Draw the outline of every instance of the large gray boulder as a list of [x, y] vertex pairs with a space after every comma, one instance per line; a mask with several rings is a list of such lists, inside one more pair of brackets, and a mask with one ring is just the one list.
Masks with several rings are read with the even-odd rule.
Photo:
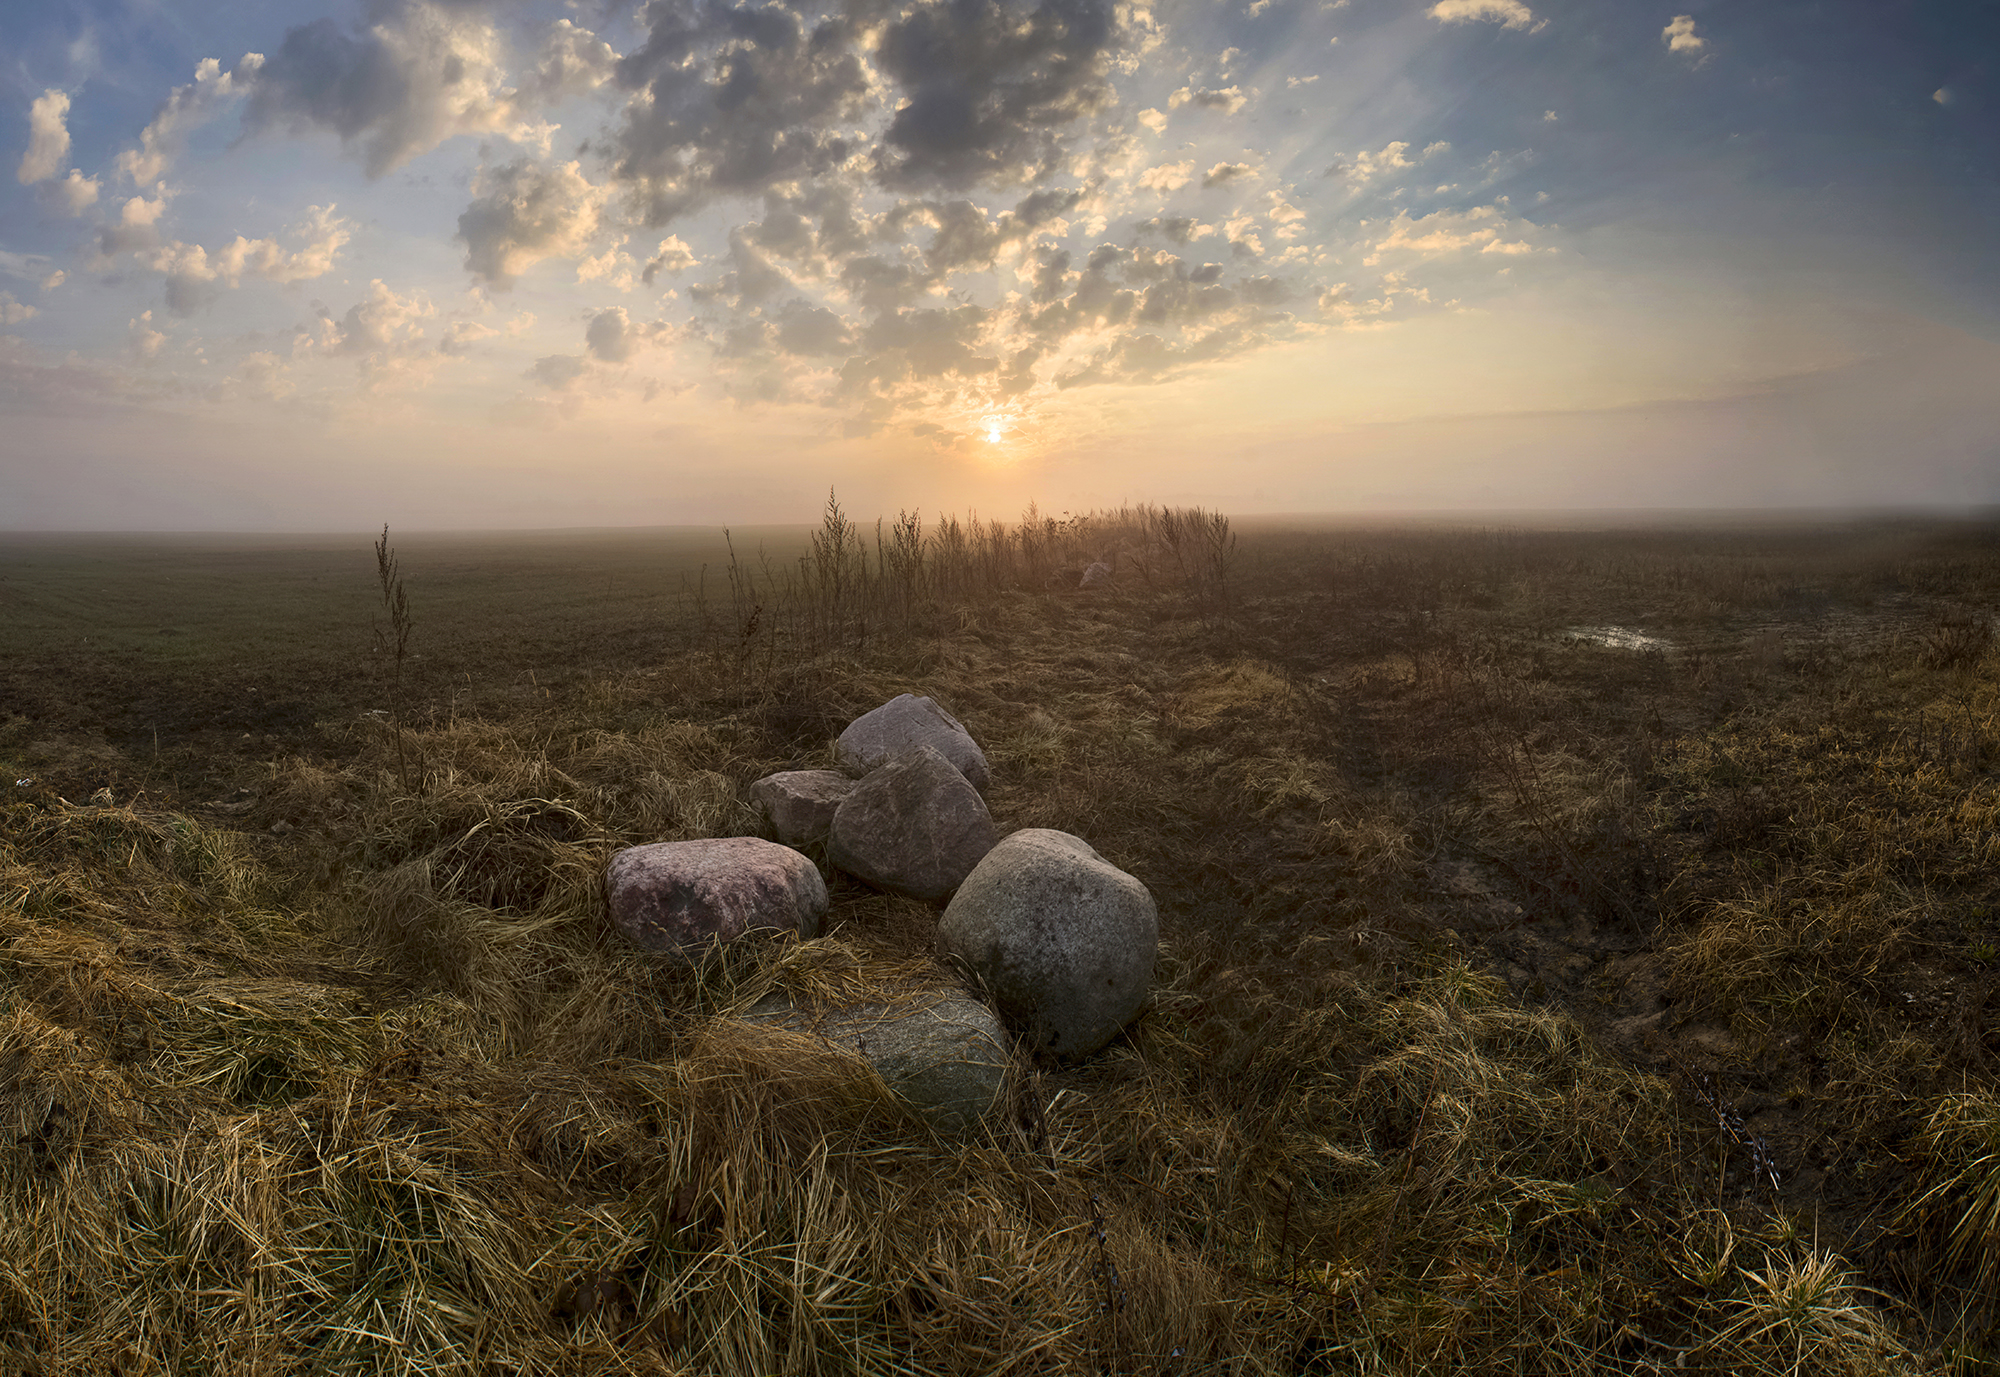
[[835, 758], [842, 768], [856, 775], [865, 775], [893, 758], [920, 746], [929, 746], [940, 752], [982, 794], [991, 779], [985, 755], [960, 722], [929, 698], [904, 693], [854, 720], [835, 742]]
[[856, 780], [830, 769], [777, 772], [753, 782], [749, 790], [752, 800], [768, 815], [779, 842], [787, 846], [803, 847], [825, 839], [838, 806], [855, 787]]
[[836, 809], [828, 839], [827, 859], [835, 866], [880, 889], [931, 901], [946, 899], [994, 846], [998, 834], [982, 797], [944, 755], [931, 746], [921, 746], [889, 761], [860, 781]]
[[761, 838], [739, 837], [648, 844], [624, 849], [612, 855], [605, 879], [610, 920], [636, 945], [691, 963], [711, 944], [731, 941], [754, 929], [790, 929], [807, 938], [814, 936], [830, 902], [825, 884], [815, 865], [798, 851]]
[[1158, 909], [1143, 883], [1111, 865], [1077, 836], [1048, 829], [1023, 829], [1000, 840], [958, 888], [942, 915], [936, 939], [940, 953], [961, 963], [981, 981], [1009, 1020], [1022, 1026], [1039, 1045], [1064, 1055], [1082, 1055], [1101, 1048], [1138, 1013], [1148, 994], [1158, 947]]
[[890, 1000], [859, 1003], [815, 1013], [803, 1012], [780, 990], [758, 1001], [744, 1016], [747, 1021], [776, 1024], [813, 1035], [852, 1051], [868, 1061], [891, 1089], [943, 1135], [963, 1135], [999, 1102], [1011, 1063], [1008, 1041], [996, 1015], [984, 1004], [956, 989], [916, 991]]

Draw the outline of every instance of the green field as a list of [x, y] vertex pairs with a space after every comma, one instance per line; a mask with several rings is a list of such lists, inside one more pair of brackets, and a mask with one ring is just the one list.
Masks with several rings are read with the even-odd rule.
[[[1138, 509], [1051, 522], [911, 528], [736, 531], [736, 581], [719, 531], [392, 537], [414, 625], [399, 680], [369, 536], [298, 539], [0, 537], [0, 1368], [10, 1372], [755, 1373], [1988, 1373], [2000, 1358], [2000, 726], [2000, 526], [1906, 519], [1250, 523]], [[746, 787], [768, 771], [822, 765], [847, 720], [904, 690], [936, 696], [987, 750], [998, 826], [1070, 830], [1149, 886], [1162, 912], [1155, 999], [1105, 1052], [1070, 1064], [1021, 1053], [1009, 1105], [970, 1141], [937, 1140], [858, 1063], [733, 1018], [767, 990], [846, 998], [924, 972], [937, 910], [834, 875], [828, 937], [739, 948], [691, 973], [634, 954], [606, 928], [598, 877], [619, 845], [760, 830]], [[1078, 592], [1084, 562], [1119, 548], [1115, 588]]]

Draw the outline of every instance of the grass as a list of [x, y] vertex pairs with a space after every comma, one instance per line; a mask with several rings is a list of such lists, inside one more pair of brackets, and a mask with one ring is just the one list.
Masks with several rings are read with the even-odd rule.
[[[1, 552], [14, 686], [0, 749], [0, 1368], [27, 1373], [1314, 1373], [1991, 1372], [1996, 1360], [1994, 945], [2000, 942], [1994, 653], [1978, 632], [2000, 591], [2000, 544], [1978, 525], [1623, 530], [1273, 529], [1148, 508], [997, 523], [905, 513], [872, 527], [830, 506], [816, 540], [498, 542], [456, 548], [406, 538], [396, 567], [417, 620], [395, 731], [388, 664], [370, 657], [368, 551], [14, 544]], [[807, 1007], [947, 978], [930, 956], [936, 909], [835, 879], [826, 937], [741, 943], [688, 970], [632, 952], [603, 923], [599, 877], [612, 850], [634, 842], [757, 831], [746, 785], [771, 769], [823, 766], [845, 721], [903, 690], [936, 696], [984, 743], [1001, 825], [1069, 829], [1148, 884], [1162, 908], [1162, 960], [1146, 1015], [1102, 1053], [1074, 1064], [1020, 1056], [1007, 1110], [966, 1141], [939, 1139], [856, 1058], [738, 1014], [776, 987]], [[308, 714], [201, 725], [252, 685]], [[1641, 630], [1670, 649], [1626, 650], [1568, 634], [1605, 625]], [[1083, 566], [1120, 550], [1115, 590], [1076, 592]], [[157, 703], [160, 747], [115, 704]], [[156, 638], [155, 611], [201, 634]], [[268, 602], [230, 582], [254, 569]]]

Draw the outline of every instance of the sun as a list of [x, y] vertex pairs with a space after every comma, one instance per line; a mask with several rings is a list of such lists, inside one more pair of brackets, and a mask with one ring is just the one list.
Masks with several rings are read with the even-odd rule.
[[997, 445], [1004, 441], [1006, 435], [1005, 422], [998, 418], [989, 418], [984, 422], [985, 430], [984, 437], [987, 443]]

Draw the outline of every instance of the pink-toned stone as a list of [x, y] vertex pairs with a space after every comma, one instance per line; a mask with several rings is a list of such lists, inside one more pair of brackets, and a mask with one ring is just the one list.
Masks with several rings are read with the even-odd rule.
[[814, 937], [829, 904], [825, 883], [813, 863], [796, 850], [760, 838], [736, 837], [647, 844], [615, 852], [607, 868], [606, 887], [609, 914], [614, 925], [639, 947], [691, 962], [710, 944], [731, 941], [754, 929], [796, 930], [802, 937]]

